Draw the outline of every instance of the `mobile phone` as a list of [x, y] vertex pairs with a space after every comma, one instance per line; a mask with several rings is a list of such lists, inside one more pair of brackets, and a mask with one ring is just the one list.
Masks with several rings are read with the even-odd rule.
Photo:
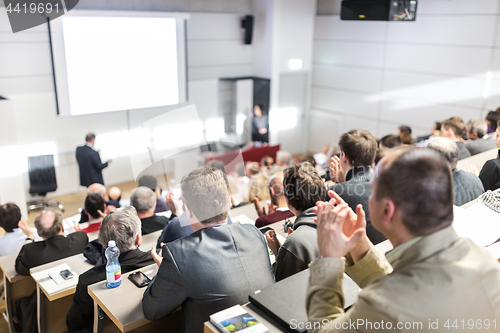
[[151, 279], [145, 275], [145, 274], [140, 271], [133, 273], [128, 276], [128, 279], [138, 287], [141, 288], [147, 286], [151, 281]]
[[275, 230], [269, 227], [264, 227], [260, 229], [258, 230], [260, 230], [262, 234], [264, 234], [268, 231], [271, 230]]
[[72, 279], [74, 275], [73, 274], [70, 270], [66, 269], [62, 271], [61, 270], [60, 275], [64, 278], [62, 279], [67, 280]]

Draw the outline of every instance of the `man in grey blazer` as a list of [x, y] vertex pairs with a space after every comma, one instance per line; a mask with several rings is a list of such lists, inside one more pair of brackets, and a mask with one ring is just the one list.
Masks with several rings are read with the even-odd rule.
[[471, 154], [471, 155], [475, 155], [496, 148], [496, 144], [495, 140], [487, 134], [487, 125], [484, 120], [476, 119], [471, 119], [467, 125], [467, 135], [468, 139], [465, 145]]
[[158, 273], [145, 291], [142, 304], [145, 317], [150, 320], [158, 320], [167, 316], [182, 305], [183, 317], [182, 332], [203, 332], [203, 322], [208, 321], [211, 314], [235, 305], [246, 303], [250, 294], [271, 285], [274, 281], [265, 239], [259, 230], [252, 225], [230, 224], [226, 223], [230, 200], [224, 174], [220, 170], [209, 167], [201, 167], [186, 175], [181, 182], [181, 189], [187, 217], [195, 232], [190, 235], [163, 246], [159, 257], [153, 249], [152, 254], [159, 267]]

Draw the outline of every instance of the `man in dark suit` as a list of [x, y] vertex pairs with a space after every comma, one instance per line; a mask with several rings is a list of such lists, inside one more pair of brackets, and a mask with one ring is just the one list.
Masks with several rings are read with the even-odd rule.
[[145, 235], [163, 229], [169, 221], [167, 217], [155, 214], [155, 211], [157, 199], [155, 194], [150, 188], [143, 186], [137, 188], [131, 193], [130, 202], [131, 206], [135, 208], [139, 217], [141, 221], [141, 226], [142, 234]]
[[194, 170], [181, 180], [181, 189], [187, 217], [195, 232], [183, 238], [165, 245], [162, 249], [163, 259], [152, 250], [152, 254], [159, 267], [158, 273], [145, 291], [142, 304], [145, 317], [150, 320], [158, 320], [167, 316], [182, 305], [183, 321], [181, 332], [198, 333], [203, 332], [203, 323], [208, 320], [210, 315], [234, 305], [248, 303], [248, 295], [271, 285], [274, 281], [265, 239], [260, 231], [252, 225], [236, 223], [230, 225], [226, 223], [227, 213], [230, 207], [230, 197], [224, 175], [221, 170], [209, 167], [202, 167]]
[[[24, 245], [16, 259], [15, 267], [17, 274], [30, 276], [29, 270], [34, 267], [38, 266], [78, 254], [83, 252], [88, 242], [88, 236], [83, 232], [77, 232], [64, 236], [63, 221], [62, 212], [51, 209], [46, 209], [35, 218], [35, 226], [40, 237], [42, 237], [43, 241], [31, 243]], [[17, 318], [25, 333], [33, 333], [38, 331], [37, 324], [37, 307], [36, 292], [31, 295], [20, 299], [16, 302]], [[28, 238], [33, 238], [28, 235]]]
[[[372, 192], [370, 186], [370, 182], [372, 178], [372, 172], [371, 167], [374, 161], [377, 145], [377, 141], [368, 130], [352, 130], [340, 136], [339, 145], [341, 151], [340, 158], [336, 157], [332, 159], [332, 180], [337, 183], [328, 188], [336, 193], [355, 211], [358, 204], [362, 204], [363, 208], [366, 213], [367, 226], [366, 228], [368, 237], [375, 245], [387, 239], [381, 233], [372, 226], [368, 206], [369, 198]], [[330, 196], [325, 199], [330, 201]]]
[[80, 174], [80, 181], [81, 185], [87, 187], [94, 183], [104, 184], [102, 173], [102, 170], [107, 167], [111, 160], [104, 163], [102, 163], [99, 153], [94, 149], [95, 139], [95, 134], [89, 133], [86, 137], [86, 144], [77, 148], [76, 153], [76, 158], [79, 166]]
[[[138, 249], [142, 241], [141, 230], [141, 223], [133, 207], [117, 208], [108, 214], [104, 218], [100, 229], [98, 238], [101, 245], [106, 248], [110, 240], [115, 240], [116, 244], [120, 251], [119, 262], [121, 266], [122, 275], [129, 272], [154, 263], [154, 260], [149, 252], [143, 252]], [[92, 299], [87, 292], [88, 286], [106, 279], [106, 270], [105, 265], [101, 265], [95, 267], [80, 275], [74, 296], [72, 305], [67, 315], [66, 320], [69, 332], [81, 331], [86, 332], [92, 332], [93, 318], [94, 312]]]

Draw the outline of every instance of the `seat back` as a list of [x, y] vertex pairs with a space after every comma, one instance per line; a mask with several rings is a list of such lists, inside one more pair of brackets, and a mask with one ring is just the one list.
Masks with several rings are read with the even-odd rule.
[[28, 157], [28, 170], [30, 183], [30, 187], [29, 192], [32, 194], [46, 195], [46, 193], [56, 191], [57, 187], [57, 184], [55, 172], [54, 155], [41, 155], [39, 156], [32, 156]]

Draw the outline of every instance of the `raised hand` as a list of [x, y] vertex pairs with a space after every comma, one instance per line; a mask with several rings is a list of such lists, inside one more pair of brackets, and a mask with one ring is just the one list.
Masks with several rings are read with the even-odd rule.
[[263, 209], [260, 204], [259, 199], [256, 197], [254, 197], [252, 201], [253, 201], [255, 208], [257, 212], [258, 216], [266, 215], [266, 211], [264, 207]]
[[173, 193], [171, 192], [167, 193], [165, 200], [167, 205], [172, 214], [177, 215], [177, 207], [173, 199]]
[[345, 182], [345, 175], [344, 175], [341, 167], [340, 166], [340, 159], [338, 156], [335, 156], [331, 157], [331, 165], [330, 169], [331, 173], [331, 179], [336, 183]]
[[158, 266], [158, 268], [161, 264], [163, 259], [162, 254], [162, 249], [165, 244], [163, 243], [161, 243], [161, 248], [159, 252], [160, 253], [157, 253], [155, 247], [153, 246], [151, 250], [151, 254], [155, 262]]
[[33, 231], [29, 228], [28, 224], [23, 220], [21, 220], [18, 222], [18, 226], [23, 232], [28, 237], [26, 238], [34, 239], [34, 235]]
[[280, 242], [277, 238], [276, 233], [274, 230], [270, 230], [265, 233], [265, 235], [268, 246], [275, 256], [276, 257], [277, 257], [280, 246], [281, 248], [281, 244]]

